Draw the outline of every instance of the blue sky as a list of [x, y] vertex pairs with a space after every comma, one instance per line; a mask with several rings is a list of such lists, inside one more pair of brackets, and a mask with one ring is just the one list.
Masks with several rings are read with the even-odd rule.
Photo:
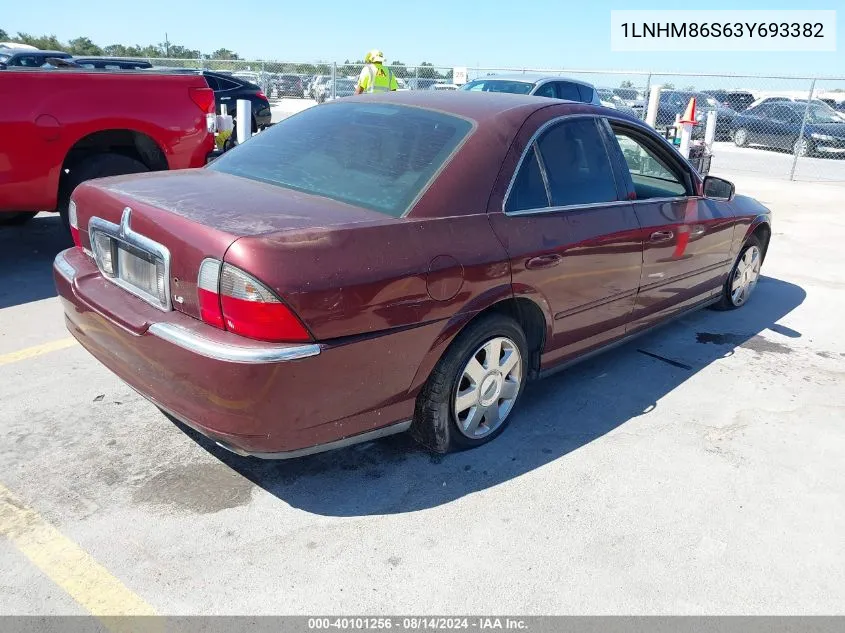
[[[99, 44], [143, 44], [163, 42], [165, 30], [171, 42], [208, 52], [223, 46], [237, 51], [242, 57], [296, 61], [356, 59], [375, 46], [384, 50], [388, 59], [413, 64], [426, 61], [445, 66], [525, 67], [693, 71], [845, 75], [845, 7], [840, 1], [746, 0], [685, 3], [656, 0], [649, 2], [597, 0], [523, 0], [498, 4], [468, 0], [429, 0], [424, 3], [398, 2], [378, 4], [333, 0], [317, 2], [289, 1], [238, 3], [221, 0], [191, 2], [168, 0], [142, 0], [120, 18], [115, 0], [88, 0], [78, 3], [50, 0], [48, 7], [41, 3], [8, 2], [0, 15], [0, 28], [12, 33], [54, 34], [62, 40], [85, 34]], [[610, 51], [609, 19], [611, 9], [834, 9], [840, 5], [837, 21], [839, 51], [826, 53], [671, 53], [614, 53]], [[233, 14], [239, 5], [247, 11], [242, 18]], [[367, 6], [379, 6], [369, 21]]]

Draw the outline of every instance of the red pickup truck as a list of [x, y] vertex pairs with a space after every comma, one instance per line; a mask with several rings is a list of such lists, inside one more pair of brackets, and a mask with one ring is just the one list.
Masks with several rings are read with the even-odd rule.
[[71, 192], [79, 183], [94, 178], [139, 172], [202, 167], [214, 148], [215, 96], [202, 76], [191, 74], [159, 74], [142, 71], [114, 72], [62, 70], [7, 70], [0, 71], [0, 94], [5, 95], [0, 121], [0, 224], [23, 223], [40, 211], [59, 211], [67, 224], [67, 208]]

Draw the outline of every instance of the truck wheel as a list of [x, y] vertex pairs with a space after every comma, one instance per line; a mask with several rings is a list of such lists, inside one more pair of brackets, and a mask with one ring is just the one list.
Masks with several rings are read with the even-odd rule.
[[12, 226], [21, 225], [27, 222], [35, 216], [38, 212], [18, 212], [16, 213], [12, 213], [0, 214], [0, 226]]
[[150, 169], [144, 164], [137, 160], [121, 154], [105, 153], [87, 158], [71, 169], [60, 193], [59, 205], [58, 209], [65, 226], [69, 229], [68, 212], [70, 197], [77, 186], [88, 180], [111, 176], [146, 172]]

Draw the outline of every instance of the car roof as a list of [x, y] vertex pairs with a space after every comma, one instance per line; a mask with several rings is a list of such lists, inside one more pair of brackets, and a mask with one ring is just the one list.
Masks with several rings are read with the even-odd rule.
[[124, 62], [137, 63], [150, 64], [149, 60], [125, 57], [112, 57], [90, 56], [75, 56], [72, 58], [76, 61], [111, 61]]
[[509, 118], [507, 115], [519, 112], [524, 115], [522, 121], [536, 111], [554, 105], [560, 107], [571, 107], [580, 111], [585, 107], [595, 107], [597, 113], [607, 111], [594, 106], [579, 102], [571, 102], [534, 96], [509, 93], [464, 91], [396, 91], [363, 95], [355, 99], [369, 99], [375, 101], [420, 107], [475, 120], [480, 124]]
[[29, 56], [30, 55], [37, 55], [47, 57], [72, 57], [72, 54], [62, 51], [56, 51], [36, 49], [37, 50], [18, 48], [2, 48], [1, 50], [4, 54], [23, 55]]
[[534, 84], [542, 82], [554, 80], [559, 81], [565, 81], [593, 88], [593, 84], [579, 79], [572, 78], [567, 76], [534, 74], [513, 73], [513, 74], [490, 75], [476, 78], [472, 81], [488, 80], [487, 81], [495, 80], [516, 81], [526, 83], [530, 83]]

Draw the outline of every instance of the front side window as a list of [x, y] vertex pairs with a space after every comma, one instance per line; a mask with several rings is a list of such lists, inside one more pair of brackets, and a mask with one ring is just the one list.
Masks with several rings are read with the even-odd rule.
[[685, 196], [687, 192], [682, 180], [656, 152], [630, 134], [623, 130], [616, 129], [614, 133], [631, 175], [637, 200], [671, 197]]
[[550, 98], [556, 98], [557, 95], [555, 94], [554, 83], [547, 83], [540, 86], [534, 93], [535, 96], [538, 96]]
[[558, 96], [562, 99], [574, 101], [582, 101], [581, 94], [577, 85], [570, 82], [565, 82], [561, 81], [557, 83]]
[[533, 83], [520, 81], [485, 79], [480, 79], [466, 84], [462, 89], [470, 91], [499, 92], [521, 94], [529, 94], [533, 87]]
[[311, 108], [284, 120], [220, 157], [207, 167], [212, 170], [336, 200], [397, 217], [402, 216], [438, 170], [443, 166], [472, 128], [472, 123], [465, 119], [421, 108], [398, 105], [348, 101], [323, 107]]

